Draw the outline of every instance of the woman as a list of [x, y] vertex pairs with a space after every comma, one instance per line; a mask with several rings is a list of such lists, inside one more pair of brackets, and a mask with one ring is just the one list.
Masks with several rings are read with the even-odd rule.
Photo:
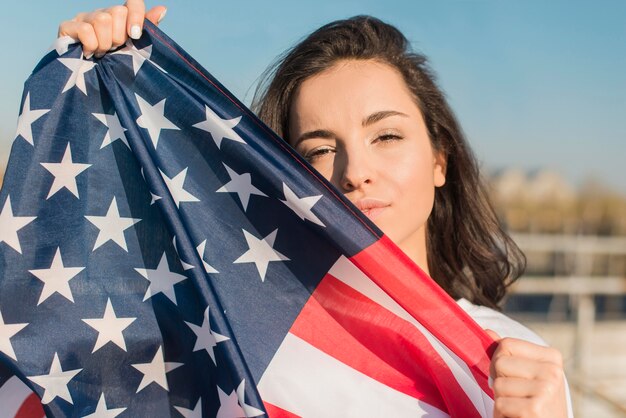
[[[525, 258], [516, 246], [500, 228], [480, 181], [477, 166], [454, 116], [426, 66], [424, 57], [410, 52], [407, 40], [397, 29], [370, 17], [356, 17], [324, 26], [285, 54], [268, 74], [268, 82], [258, 90], [253, 106], [261, 119], [287, 141], [368, 216], [411, 258], [484, 327], [494, 328], [501, 334], [518, 338], [500, 338], [494, 331], [490, 334], [500, 342], [491, 362], [496, 417], [568, 417], [568, 403], [561, 356], [557, 350], [542, 346], [536, 336], [516, 322], [495, 311], [510, 281], [521, 275]], [[59, 26], [59, 36], [67, 35], [82, 41], [85, 56], [100, 56], [124, 43], [128, 37], [139, 38], [144, 17], [157, 24], [165, 14], [165, 7], [156, 7], [146, 13], [143, 0], [132, 0], [121, 6], [81, 14]]]

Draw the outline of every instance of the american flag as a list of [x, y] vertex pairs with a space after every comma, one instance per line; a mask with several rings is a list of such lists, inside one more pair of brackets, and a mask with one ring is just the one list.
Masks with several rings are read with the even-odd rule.
[[494, 397], [487, 383], [490, 339], [460, 308], [360, 212], [163, 32], [147, 22], [143, 37], [100, 59], [84, 59], [81, 48], [65, 37], [43, 58], [25, 85], [17, 132], [0, 197], [0, 370], [0, 400], [8, 400], [9, 416], [28, 416], [36, 393], [48, 417], [85, 416], [282, 417], [382, 416], [491, 417]]

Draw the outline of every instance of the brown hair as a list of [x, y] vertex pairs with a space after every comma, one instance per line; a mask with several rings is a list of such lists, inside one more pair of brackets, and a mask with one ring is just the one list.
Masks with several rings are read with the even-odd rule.
[[333, 22], [321, 27], [283, 55], [266, 71], [253, 99], [253, 108], [261, 119], [280, 136], [289, 141], [289, 113], [294, 95], [303, 81], [331, 67], [341, 59], [374, 60], [390, 65], [401, 73], [424, 117], [433, 148], [444, 155], [447, 161], [445, 186], [436, 188], [434, 206], [427, 223], [427, 252], [428, 268], [434, 280], [453, 298], [465, 297], [474, 303], [495, 308], [504, 296], [508, 285], [523, 273], [526, 261], [522, 252], [500, 226], [479, 174], [478, 166], [456, 119], [426, 62], [426, 57], [411, 50], [410, 43], [398, 29], [371, 16], [357, 16], [352, 18]]

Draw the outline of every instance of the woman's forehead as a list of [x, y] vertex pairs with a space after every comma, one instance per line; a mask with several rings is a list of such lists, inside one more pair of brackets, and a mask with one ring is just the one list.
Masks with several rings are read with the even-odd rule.
[[298, 125], [318, 124], [338, 119], [347, 122], [361, 123], [366, 117], [377, 112], [386, 111], [400, 112], [415, 117], [421, 114], [403, 78], [396, 69], [387, 64], [372, 60], [347, 60], [339, 62], [328, 69], [304, 81], [300, 86], [294, 97], [291, 109], [291, 123]]

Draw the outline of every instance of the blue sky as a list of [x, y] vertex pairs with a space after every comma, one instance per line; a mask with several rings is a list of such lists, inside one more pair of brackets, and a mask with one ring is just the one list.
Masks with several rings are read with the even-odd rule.
[[[562, 174], [574, 185], [591, 176], [626, 195], [626, 1], [616, 0], [584, 1], [510, 1], [506, 0], [462, 1], [341, 1], [319, 0], [315, 2], [275, 1], [247, 1], [171, 0], [147, 5], [165, 4], [170, 9], [161, 27], [166, 32], [246, 103], [250, 101], [257, 78], [274, 58], [309, 32], [329, 21], [359, 14], [371, 14], [398, 26], [413, 43], [414, 47], [427, 55], [483, 167], [488, 170], [509, 167], [528, 169], [551, 168]], [[0, 20], [5, 38], [5, 56], [0, 83], [0, 165], [4, 165], [14, 136], [23, 82], [56, 36], [58, 24], [79, 12], [115, 4], [110, 1], [66, 0], [60, 1], [30, 0], [3, 4]]]

